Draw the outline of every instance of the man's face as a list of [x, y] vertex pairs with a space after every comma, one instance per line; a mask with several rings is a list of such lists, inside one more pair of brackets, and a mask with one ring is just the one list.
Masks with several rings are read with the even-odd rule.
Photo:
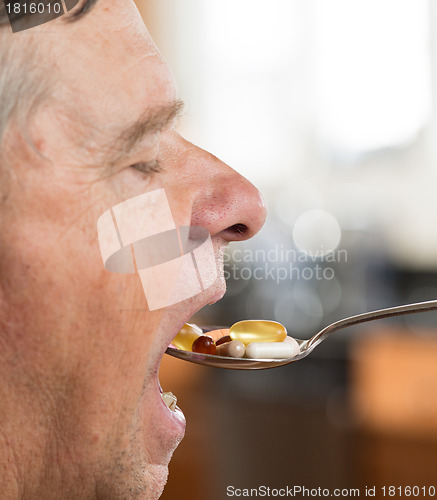
[[[165, 349], [185, 322], [202, 306], [220, 299], [225, 290], [221, 257], [228, 241], [248, 238], [259, 230], [266, 218], [262, 200], [253, 186], [216, 158], [185, 141], [174, 129], [174, 118], [167, 112], [177, 98], [176, 84], [144, 26], [133, 3], [122, 0], [100, 1], [85, 18], [72, 24], [60, 19], [29, 32], [30, 44], [38, 44], [41, 60], [53, 80], [52, 95], [38, 108], [28, 125], [33, 148], [12, 123], [3, 140], [7, 172], [2, 174], [7, 197], [0, 207], [0, 235], [1, 322], [7, 325], [14, 366], [24, 367], [22, 411], [43, 414], [28, 445], [35, 449], [35, 463], [41, 460], [60, 473], [47, 473], [47, 484], [73, 484], [85, 492], [92, 487], [102, 498], [158, 497], [165, 483], [169, 458], [185, 432], [182, 413], [170, 411], [161, 399], [157, 373]], [[135, 196], [164, 187], [177, 226], [204, 226], [212, 236], [219, 278], [207, 291], [164, 309], [149, 311], [138, 274], [114, 274], [104, 269], [98, 243], [96, 226], [99, 216], [112, 207]], [[154, 116], [154, 127], [135, 144], [120, 149], [118, 139], [137, 119]], [[46, 497], [56, 494], [52, 486]]]

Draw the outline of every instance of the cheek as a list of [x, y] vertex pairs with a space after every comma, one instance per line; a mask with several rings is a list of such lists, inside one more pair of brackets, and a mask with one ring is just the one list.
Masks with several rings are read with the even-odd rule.
[[0, 264], [2, 275], [7, 277], [10, 293], [20, 302], [46, 309], [52, 304], [52, 316], [57, 314], [58, 308], [65, 313], [76, 306], [83, 307], [84, 311], [92, 309], [101, 310], [117, 301], [122, 305], [139, 293], [128, 293], [138, 287], [134, 275], [117, 275], [107, 272], [104, 268], [98, 243], [97, 230], [97, 219], [103, 209], [103, 202], [97, 207], [83, 204], [80, 209], [78, 203], [63, 203], [52, 199], [47, 205], [34, 203], [33, 211], [23, 205], [21, 213], [5, 222], [4, 227], [9, 229], [3, 233], [2, 258]]
[[[48, 317], [58, 316], [58, 310], [65, 316], [76, 314], [76, 322], [85, 322], [85, 315], [96, 313], [97, 321], [110, 323], [111, 319], [117, 319], [117, 311], [137, 309], [144, 311], [147, 306], [138, 275], [125, 275], [110, 273], [104, 267], [98, 241], [97, 220], [108, 209], [139, 194], [158, 189], [162, 185], [159, 175], [147, 176], [131, 168], [126, 168], [109, 178], [93, 183], [68, 182], [61, 170], [55, 171], [39, 166], [30, 172], [18, 172], [26, 182], [12, 186], [11, 195], [7, 201], [7, 207], [0, 215], [3, 242], [0, 269], [3, 286], [8, 282], [11, 295], [23, 306], [46, 311]], [[83, 313], [77, 314], [81, 308]]]
[[128, 373], [136, 352], [141, 359], [141, 363], [136, 362], [135, 366], [145, 366], [143, 357], [148, 355], [144, 332], [139, 330], [141, 323], [147, 322], [147, 306], [139, 278], [133, 274], [114, 274], [104, 269], [97, 243], [90, 245], [79, 231], [72, 230], [61, 238], [49, 237], [49, 231], [23, 226], [21, 237], [13, 240], [4, 255], [1, 264], [2, 283], [10, 305], [10, 318], [14, 318], [19, 331], [25, 331], [38, 343], [31, 348], [52, 352], [49, 357], [54, 362], [67, 352], [69, 360], [62, 360], [63, 366], [76, 365], [86, 360], [86, 371], [94, 369], [94, 360], [98, 365], [95, 373], [104, 373], [108, 378], [114, 366], [120, 366], [121, 351], [126, 364], [123, 370]]

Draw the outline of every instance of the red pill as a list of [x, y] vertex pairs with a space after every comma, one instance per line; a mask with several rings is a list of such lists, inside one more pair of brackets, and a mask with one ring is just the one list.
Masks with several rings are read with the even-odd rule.
[[194, 341], [192, 347], [192, 351], [198, 353], [210, 354], [214, 355], [216, 352], [216, 345], [213, 339], [206, 335], [201, 335]]
[[206, 334], [211, 337], [212, 337], [215, 342], [221, 338], [228, 335], [229, 333], [229, 329], [219, 329], [215, 330], [207, 331]]
[[232, 340], [230, 336], [228, 335], [221, 337], [220, 339], [216, 340], [216, 346], [218, 346], [225, 343], [230, 342]]

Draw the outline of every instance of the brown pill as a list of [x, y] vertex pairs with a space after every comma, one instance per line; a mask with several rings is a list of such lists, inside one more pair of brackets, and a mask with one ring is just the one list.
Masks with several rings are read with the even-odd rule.
[[225, 336], [220, 338], [221, 339], [216, 340], [216, 345], [217, 347], [222, 344], [232, 341], [231, 337], [228, 335]]
[[215, 342], [221, 338], [228, 335], [229, 333], [229, 329], [219, 329], [215, 330], [209, 331], [207, 333], [208, 336], [212, 337]]
[[216, 345], [213, 339], [209, 336], [205, 335], [201, 335], [193, 342], [192, 347], [192, 351], [197, 353], [210, 354], [216, 354]]
[[242, 358], [245, 353], [245, 347], [243, 343], [236, 340], [224, 343], [217, 347], [216, 354], [220, 356], [226, 356], [236, 358]]

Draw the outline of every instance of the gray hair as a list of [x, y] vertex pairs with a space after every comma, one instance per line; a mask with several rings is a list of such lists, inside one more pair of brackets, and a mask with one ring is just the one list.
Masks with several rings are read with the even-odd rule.
[[10, 28], [10, 22], [6, 12], [6, 7], [4, 1], [0, 7], [0, 157], [1, 155], [1, 147], [3, 136], [9, 122], [13, 116], [18, 116], [25, 107], [30, 104], [29, 97], [33, 95], [36, 82], [32, 77], [34, 74], [30, 66], [35, 65], [35, 59], [23, 53], [26, 49], [21, 39], [13, 37]]
[[12, 40], [10, 34], [0, 32], [0, 158], [4, 134], [11, 120], [16, 119], [22, 132], [26, 135], [26, 123], [30, 113], [35, 107], [48, 93], [49, 87], [47, 78], [43, 76], [37, 67], [39, 56], [37, 48], [33, 48], [30, 53], [26, 51], [27, 47], [20, 41]]
[[[12, 34], [10, 30], [10, 21], [7, 15], [5, 3], [0, 1], [0, 162], [2, 155], [2, 143], [5, 132], [12, 119], [17, 119], [21, 133], [26, 134], [26, 124], [32, 111], [36, 108], [38, 104], [45, 100], [50, 93], [50, 84], [54, 79], [48, 75], [47, 68], [44, 64], [40, 48], [35, 43], [29, 51], [30, 40], [19, 34]], [[70, 14], [68, 18], [70, 22], [74, 22], [88, 13], [99, 0], [83, 0], [81, 6]], [[15, 20], [19, 20], [24, 14], [14, 16]], [[24, 0], [18, 0], [24, 4]]]
[[29, 133], [29, 120], [39, 104], [50, 94], [51, 86], [50, 82], [54, 80], [51, 74], [44, 70], [44, 66], [41, 51], [37, 44], [30, 45], [32, 38], [28, 36], [13, 35], [8, 27], [3, 27], [0, 22], [0, 206], [7, 197], [9, 190], [10, 162], [14, 153], [11, 147], [12, 143], [5, 142], [7, 130], [14, 124], [16, 130], [33, 150], [37, 151]]

